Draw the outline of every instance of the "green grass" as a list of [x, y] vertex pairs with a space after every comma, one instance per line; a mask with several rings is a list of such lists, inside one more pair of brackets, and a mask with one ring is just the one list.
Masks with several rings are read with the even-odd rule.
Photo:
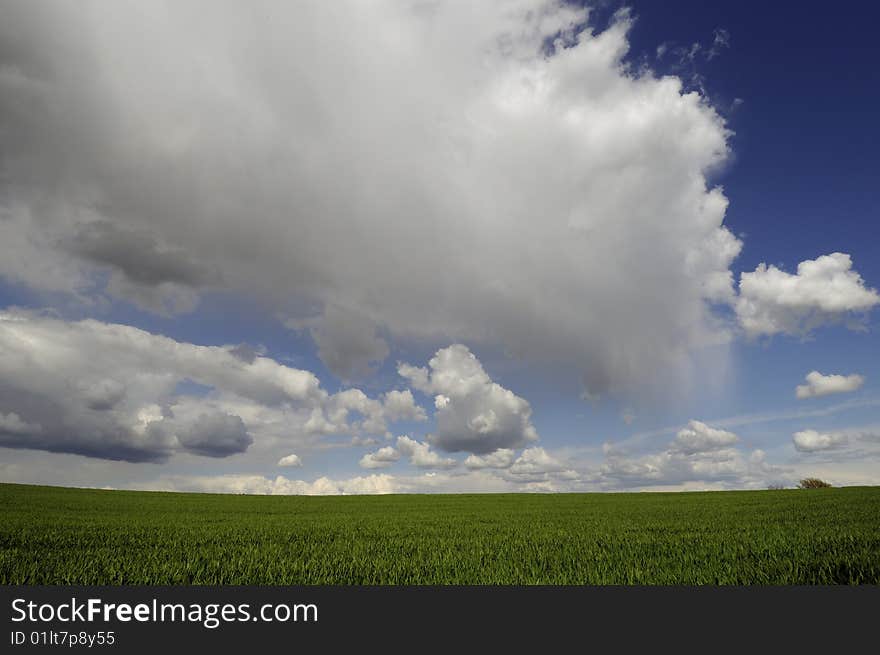
[[410, 495], [359, 497], [274, 497], [89, 490], [0, 484], [0, 584], [774, 584], [880, 584], [880, 487], [771, 491], [625, 494], [487, 495]]

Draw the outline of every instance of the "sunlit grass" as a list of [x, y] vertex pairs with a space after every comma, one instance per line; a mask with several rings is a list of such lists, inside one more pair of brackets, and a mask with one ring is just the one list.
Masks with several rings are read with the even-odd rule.
[[624, 584], [880, 584], [880, 487], [770, 491], [636, 494], [407, 495], [344, 497], [275, 497], [109, 491], [0, 485], [0, 584]]

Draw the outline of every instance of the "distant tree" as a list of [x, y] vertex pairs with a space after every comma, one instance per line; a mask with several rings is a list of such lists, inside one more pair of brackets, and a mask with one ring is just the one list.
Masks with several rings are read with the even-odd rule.
[[786, 489], [784, 485], [780, 483], [775, 483], [768, 485], [767, 489], [770, 490], [781, 490]]
[[831, 484], [827, 482], [817, 478], [805, 478], [800, 481], [797, 488], [803, 489], [807, 489], [828, 488], [832, 486]]

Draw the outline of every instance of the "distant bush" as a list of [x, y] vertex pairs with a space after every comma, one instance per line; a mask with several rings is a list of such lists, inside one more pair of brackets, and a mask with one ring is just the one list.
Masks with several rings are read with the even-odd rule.
[[786, 488], [783, 484], [775, 483], [773, 484], [768, 485], [767, 489], [770, 490], [782, 490]]
[[797, 488], [803, 489], [807, 489], [828, 488], [832, 486], [831, 484], [827, 482], [817, 478], [805, 478], [800, 481]]

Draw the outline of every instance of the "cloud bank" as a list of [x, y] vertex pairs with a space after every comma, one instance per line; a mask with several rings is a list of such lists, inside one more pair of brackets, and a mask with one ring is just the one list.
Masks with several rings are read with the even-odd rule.
[[634, 457], [618, 451], [609, 444], [606, 448], [606, 461], [600, 467], [595, 479], [607, 488], [621, 487], [626, 488], [641, 487], [674, 486], [695, 482], [728, 484], [733, 487], [748, 487], [763, 486], [769, 481], [788, 476], [785, 470], [766, 461], [766, 453], [758, 448], [747, 454], [732, 446], [740, 440], [736, 434], [709, 426], [699, 421], [692, 420], [676, 436], [662, 452]]
[[[89, 320], [70, 322], [28, 311], [0, 311], [0, 446], [47, 450], [129, 461], [163, 461], [177, 450], [212, 457], [225, 457], [246, 451], [258, 434], [265, 439], [301, 443], [329, 434], [386, 433], [386, 413], [394, 419], [424, 417], [408, 392], [389, 393], [383, 400], [369, 398], [357, 388], [329, 394], [311, 372], [285, 366], [266, 356], [241, 357], [236, 346], [206, 347], [178, 341], [128, 326]], [[208, 389], [206, 393], [186, 393], [179, 389], [184, 382], [194, 382]]]

